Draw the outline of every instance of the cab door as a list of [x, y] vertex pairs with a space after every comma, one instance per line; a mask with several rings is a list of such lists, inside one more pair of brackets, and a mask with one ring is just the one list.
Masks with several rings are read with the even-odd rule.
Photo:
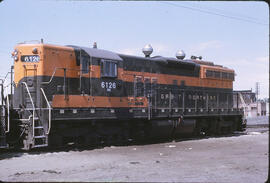
[[141, 76], [137, 76], [139, 75], [135, 76], [134, 81], [134, 98], [141, 97], [145, 96], [144, 95], [144, 88], [143, 77]]
[[147, 98], [148, 102], [148, 109], [149, 115], [148, 113], [149, 118], [155, 117], [157, 114], [157, 82], [157, 78], [153, 77], [145, 77], [144, 80], [144, 86], [145, 92], [144, 96]]
[[83, 94], [89, 94], [90, 96], [90, 68], [89, 70], [90, 62], [90, 57], [85, 55], [81, 55], [81, 57], [80, 62], [81, 60], [80, 67], [80, 93]]

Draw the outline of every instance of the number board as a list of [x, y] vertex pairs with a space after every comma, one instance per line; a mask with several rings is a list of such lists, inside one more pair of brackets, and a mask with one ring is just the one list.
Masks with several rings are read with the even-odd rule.
[[116, 83], [117, 82], [103, 82], [105, 81], [101, 82], [101, 88], [103, 88], [107, 90], [109, 92], [111, 92], [112, 89], [116, 89], [117, 88]]
[[39, 62], [40, 60], [40, 59], [39, 55], [25, 55], [21, 56], [21, 61], [24, 62]]

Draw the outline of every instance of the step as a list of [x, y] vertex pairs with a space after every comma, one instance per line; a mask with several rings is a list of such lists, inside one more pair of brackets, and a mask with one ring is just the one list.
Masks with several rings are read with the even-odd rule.
[[[32, 104], [31, 100], [30, 99], [30, 98], [25, 98], [24, 102], [25, 100], [25, 103], [29, 103]], [[33, 99], [33, 103], [35, 98], [32, 98]]]
[[[25, 96], [24, 99], [24, 101], [29, 102], [27, 101], [31, 101], [29, 96]], [[31, 100], [35, 100], [36, 96], [34, 95], [30, 97], [33, 99]]]
[[[25, 104], [26, 108], [30, 108], [29, 109], [33, 108], [33, 106], [31, 102], [28, 102]], [[34, 104], [35, 106], [35, 103]]]
[[33, 128], [38, 129], [42, 129], [44, 127], [42, 126], [36, 126]]
[[[35, 92], [30, 92], [31, 97], [34, 98], [32, 97], [36, 96], [37, 93]], [[30, 98], [28, 93], [25, 93], [24, 96], [26, 98]]]
[[29, 87], [29, 92], [32, 93], [36, 93], [37, 90], [36, 87]]
[[42, 147], [47, 147], [49, 145], [47, 144], [42, 144], [38, 145], [34, 145], [33, 147], [35, 148]]
[[34, 136], [35, 139], [42, 138], [46, 138], [46, 136], [44, 135], [40, 135], [42, 136]]

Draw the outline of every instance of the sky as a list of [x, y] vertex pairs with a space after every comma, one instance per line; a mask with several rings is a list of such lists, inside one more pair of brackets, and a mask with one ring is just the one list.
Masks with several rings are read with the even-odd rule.
[[5, 76], [14, 62], [10, 55], [17, 43], [23, 42], [44, 39], [44, 43], [63, 45], [75, 45], [93, 47], [93, 42], [97, 42], [98, 48], [113, 51], [119, 53], [143, 56], [142, 49], [146, 44], [151, 44], [154, 50], [151, 56], [159, 55], [173, 58], [178, 50], [183, 50], [186, 54], [186, 58], [190, 58], [191, 55], [202, 56], [203, 60], [212, 62], [235, 70], [236, 75], [234, 85], [234, 90], [255, 90], [255, 83], [259, 81], [260, 89], [259, 98], [269, 97], [269, 9], [268, 4], [262, 1], [136, 1], [117, 1], [57, 0], [5, 0], [0, 3], [0, 76]]

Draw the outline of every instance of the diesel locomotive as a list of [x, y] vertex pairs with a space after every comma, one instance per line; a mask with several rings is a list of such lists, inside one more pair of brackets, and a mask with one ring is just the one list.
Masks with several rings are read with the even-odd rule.
[[95, 44], [93, 48], [72, 45], [62, 46], [46, 44], [42, 41], [36, 44], [23, 43], [17, 45], [12, 53], [14, 63], [9, 74], [12, 82], [8, 85], [2, 78], [0, 86], [1, 94], [1, 104], [0, 147], [5, 148], [19, 148], [27, 150], [43, 147], [56, 147], [72, 143], [93, 145], [101, 143], [109, 144], [133, 140], [141, 140], [165, 138], [176, 138], [187, 135], [214, 134], [228, 133], [245, 129], [245, 123], [243, 117], [243, 111], [237, 107], [233, 108], [233, 84], [235, 73], [232, 69], [196, 58], [184, 59], [185, 55], [183, 51], [178, 51], [175, 57], [150, 56], [153, 50], [150, 44], [143, 48], [145, 57], [134, 56], [116, 53], [111, 51], [99, 49]]

